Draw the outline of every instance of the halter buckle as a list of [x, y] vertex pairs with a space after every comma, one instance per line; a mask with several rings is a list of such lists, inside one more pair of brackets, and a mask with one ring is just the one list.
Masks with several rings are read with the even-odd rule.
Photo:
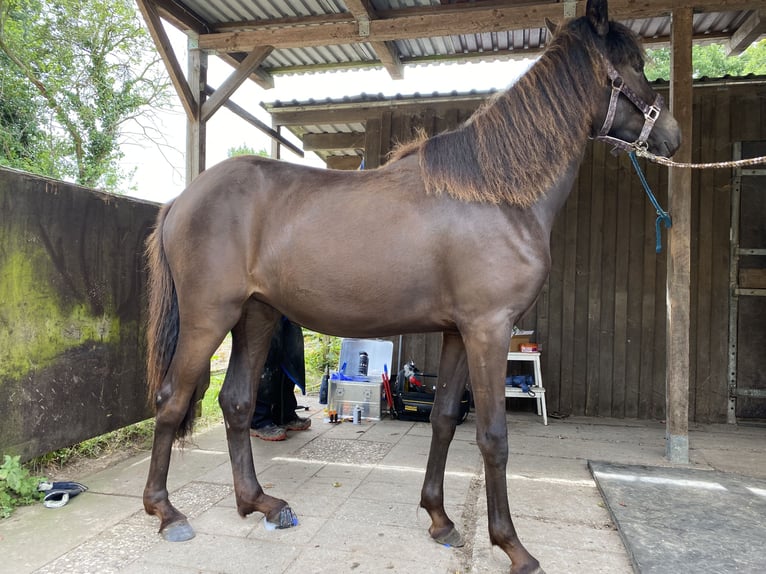
[[644, 115], [645, 115], [645, 119], [654, 122], [658, 119], [661, 112], [661, 109], [655, 105], [651, 105], [647, 110]]

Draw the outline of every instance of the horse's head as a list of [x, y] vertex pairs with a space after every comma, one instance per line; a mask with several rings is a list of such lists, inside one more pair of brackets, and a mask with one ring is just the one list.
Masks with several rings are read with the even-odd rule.
[[604, 83], [603, 96], [599, 102], [594, 122], [593, 136], [623, 149], [645, 148], [654, 154], [669, 157], [677, 150], [681, 143], [680, 128], [660, 95], [655, 92], [644, 74], [644, 63], [643, 52], [636, 36], [622, 24], [608, 21], [607, 0], [587, 0], [586, 19], [599, 39], [597, 45], [604, 63]]

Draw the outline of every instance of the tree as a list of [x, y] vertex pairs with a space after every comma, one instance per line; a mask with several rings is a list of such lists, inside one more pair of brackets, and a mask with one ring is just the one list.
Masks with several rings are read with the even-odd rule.
[[[750, 74], [762, 75], [766, 74], [766, 39], [751, 44], [740, 56], [727, 56], [725, 47], [720, 44], [696, 45], [692, 46], [692, 54], [693, 78], [700, 78], [704, 77], [717, 78], [725, 76], [742, 76]], [[652, 81], [661, 78], [666, 80], [670, 78], [670, 66], [671, 54], [669, 48], [647, 49], [647, 63], [645, 69], [647, 78]]]
[[229, 148], [227, 151], [227, 156], [228, 158], [245, 155], [256, 155], [264, 157], [269, 157], [268, 153], [264, 148], [256, 152], [253, 148], [244, 143], [236, 147]]
[[123, 176], [118, 165], [121, 156], [120, 146], [124, 123], [144, 115], [149, 123], [152, 111], [147, 106], [157, 109], [169, 104], [169, 84], [165, 70], [131, 0], [54, 0], [0, 0], [0, 93], [4, 94], [0, 108], [0, 163], [89, 186], [116, 191]]

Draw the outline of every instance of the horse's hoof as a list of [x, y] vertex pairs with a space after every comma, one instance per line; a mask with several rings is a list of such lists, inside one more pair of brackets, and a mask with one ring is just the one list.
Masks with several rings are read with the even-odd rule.
[[290, 507], [286, 504], [279, 512], [276, 522], [271, 522], [266, 516], [264, 519], [264, 525], [267, 530], [284, 529], [293, 527], [298, 525], [298, 519], [296, 515]]
[[162, 535], [165, 540], [171, 542], [181, 542], [189, 540], [195, 537], [195, 533], [193, 529], [186, 520], [173, 523], [164, 528], [161, 532]]
[[455, 547], [463, 547], [465, 543], [464, 539], [460, 533], [456, 528], [452, 528], [449, 532], [442, 536], [433, 538], [435, 541], [446, 546]]

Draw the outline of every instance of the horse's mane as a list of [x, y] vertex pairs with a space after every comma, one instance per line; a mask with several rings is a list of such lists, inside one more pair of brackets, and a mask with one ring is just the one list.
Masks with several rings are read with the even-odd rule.
[[562, 169], [578, 156], [587, 137], [598, 100], [597, 92], [608, 78], [600, 51], [605, 50], [618, 62], [640, 53], [635, 36], [622, 25], [612, 22], [605, 42], [596, 35], [586, 18], [579, 18], [562, 26], [550, 45], [536, 63], [508, 90], [491, 98], [459, 128], [427, 139], [422, 134], [414, 141], [397, 148], [392, 155], [392, 161], [418, 152], [427, 193], [435, 194], [446, 193], [459, 200], [530, 206], [555, 183]]

